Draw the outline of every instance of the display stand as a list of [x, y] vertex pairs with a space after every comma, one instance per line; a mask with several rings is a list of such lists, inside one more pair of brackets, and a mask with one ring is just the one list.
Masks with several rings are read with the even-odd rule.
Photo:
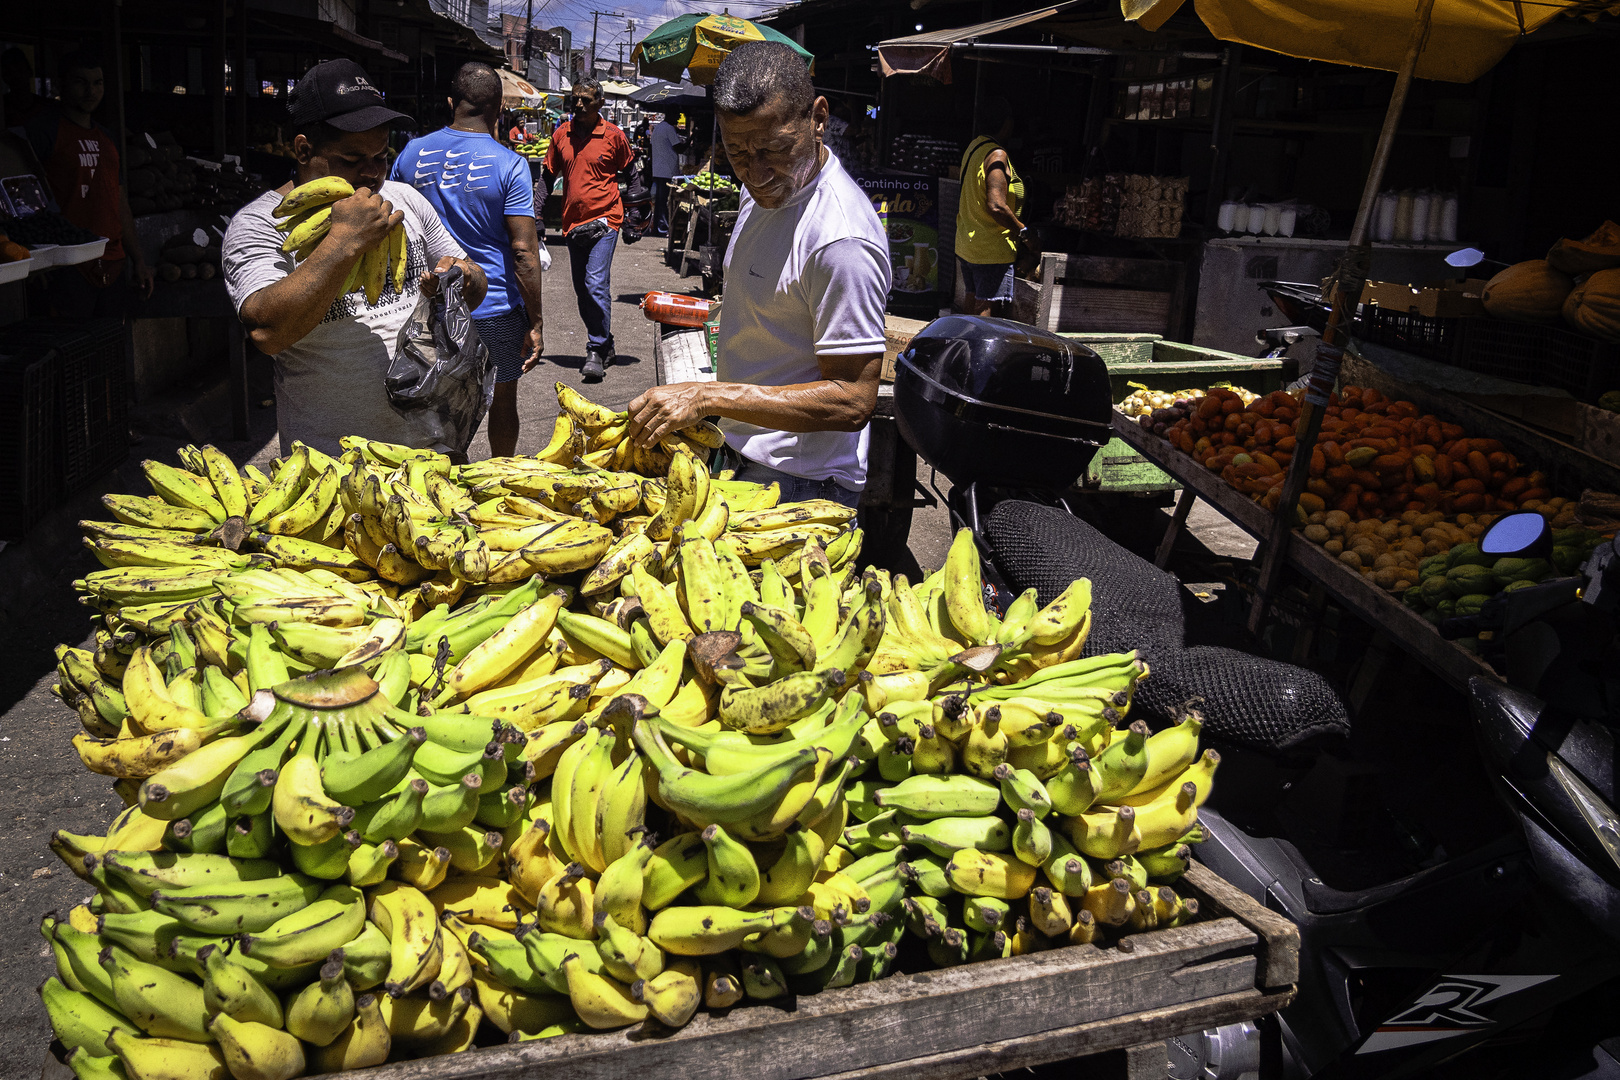
[[703, 277], [705, 291], [718, 294], [722, 284], [725, 251], [739, 211], [718, 209], [716, 200], [690, 188], [672, 193], [668, 246], [666, 250], [666, 260], [684, 279], [698, 273]]
[[[1177, 888], [1199, 899], [1204, 918], [1185, 926], [1130, 935], [1111, 946], [1080, 945], [915, 974], [899, 974], [868, 984], [699, 1015], [675, 1032], [650, 1020], [612, 1033], [571, 1035], [390, 1064], [362, 1073], [369, 1080], [600, 1080], [635, 1077], [639, 1080], [678, 1080], [746, 1074], [755, 1080], [868, 1079], [926, 1076], [933, 1080], [956, 1080], [1122, 1050], [1128, 1080], [1162, 1080], [1169, 1075], [1164, 1040], [1222, 1025], [1257, 1019], [1289, 1005], [1297, 994], [1298, 928], [1195, 862]], [[73, 1075], [49, 1056], [40, 1080], [56, 1080]]]
[[[1470, 677], [1501, 678], [1483, 659], [1439, 635], [1434, 626], [1391, 594], [1341, 564], [1320, 547], [1301, 538], [1286, 547], [1287, 565], [1367, 622], [1454, 687], [1464, 690]], [[1115, 434], [1184, 486], [1166, 535], [1158, 550], [1157, 564], [1164, 567], [1194, 499], [1201, 498], [1257, 539], [1267, 539], [1273, 523], [1272, 514], [1161, 437], [1146, 432], [1136, 420], [1115, 412], [1113, 424]]]

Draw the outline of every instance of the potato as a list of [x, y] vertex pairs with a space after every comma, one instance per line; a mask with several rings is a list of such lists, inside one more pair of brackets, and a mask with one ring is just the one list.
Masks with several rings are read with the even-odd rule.
[[1309, 524], [1323, 524], [1327, 513], [1323, 511], [1317, 511], [1308, 515], [1307, 520]]
[[1411, 537], [1404, 540], [1401, 545], [1401, 549], [1405, 552], [1418, 557], [1425, 555], [1427, 548], [1425, 541], [1416, 537]]
[[1397, 555], [1393, 553], [1387, 552], [1376, 557], [1373, 563], [1374, 569], [1381, 571], [1393, 568], [1397, 566], [1399, 561]]
[[1475, 523], [1471, 523], [1465, 526], [1463, 530], [1466, 538], [1470, 540], [1476, 539], [1484, 534], [1485, 530], [1484, 526]]
[[1397, 539], [1404, 540], [1412, 536], [1413, 532], [1412, 526], [1408, 524], [1401, 524], [1397, 530]]
[[1338, 557], [1340, 561], [1353, 568], [1360, 569], [1362, 565], [1362, 557], [1357, 551], [1352, 550], [1341, 552]]
[[1436, 540], [1423, 542], [1423, 555], [1430, 556], [1443, 553], [1449, 550], [1449, 546], [1442, 541]]
[[1420, 516], [1420, 512], [1415, 510], [1406, 510], [1400, 516], [1400, 521], [1404, 524], [1410, 526], [1415, 524]]
[[1307, 525], [1303, 531], [1304, 537], [1314, 543], [1322, 544], [1329, 540], [1331, 534], [1324, 525], [1312, 523]]
[[1397, 522], [1384, 522], [1376, 528], [1376, 534], [1382, 539], [1386, 541], [1397, 539], [1400, 535], [1399, 531], [1400, 527]]
[[1393, 568], [1378, 568], [1373, 576], [1374, 583], [1383, 589], [1392, 589], [1400, 579]]
[[1336, 556], [1340, 554], [1344, 551], [1344, 546], [1342, 541], [1337, 539], [1331, 539], [1323, 544], [1324, 550], [1328, 553]]
[[1474, 522], [1474, 515], [1467, 513], [1459, 513], [1455, 519], [1455, 524], [1464, 527]]
[[1323, 523], [1331, 530], [1344, 530], [1350, 523], [1350, 516], [1346, 512], [1336, 510], [1326, 512]]

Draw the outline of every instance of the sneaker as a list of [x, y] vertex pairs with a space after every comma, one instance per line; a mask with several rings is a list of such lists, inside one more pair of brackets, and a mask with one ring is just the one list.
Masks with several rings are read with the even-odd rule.
[[588, 350], [586, 357], [581, 369], [581, 373], [583, 381], [592, 383], [601, 381], [605, 373], [605, 365], [603, 357], [594, 350]]

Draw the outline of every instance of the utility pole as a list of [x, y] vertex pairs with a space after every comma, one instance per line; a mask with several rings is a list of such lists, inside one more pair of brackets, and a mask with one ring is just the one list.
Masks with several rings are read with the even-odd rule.
[[590, 78], [595, 77], [597, 55], [598, 21], [601, 16], [607, 16], [613, 18], [629, 18], [625, 14], [616, 12], [593, 11], [593, 29], [589, 59], [589, 67], [585, 77]]
[[523, 67], [521, 76], [528, 81], [531, 61], [532, 35], [533, 0], [527, 0], [527, 5], [524, 34]]

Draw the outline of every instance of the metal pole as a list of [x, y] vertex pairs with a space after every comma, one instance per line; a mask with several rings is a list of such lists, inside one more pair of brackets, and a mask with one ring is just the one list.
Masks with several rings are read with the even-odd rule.
[[524, 33], [523, 68], [521, 74], [525, 79], [529, 79], [529, 68], [531, 61], [532, 26], [533, 6], [533, 0], [528, 0], [526, 11]]
[[593, 30], [590, 53], [590, 61], [588, 70], [586, 74], [586, 78], [594, 78], [594, 73], [596, 69], [597, 27], [600, 13], [593, 11]]
[[[247, 60], [247, 0], [235, 0], [236, 25], [235, 67], [237, 72], [235, 109], [236, 119], [236, 138], [234, 144], [239, 154], [245, 154], [248, 145], [247, 100], [249, 94]], [[252, 91], [256, 94], [258, 88], [254, 87]]]
[[1429, 32], [1435, 0], [1420, 0], [1406, 55], [1393, 90], [1346, 251], [1330, 281], [1332, 309], [1319, 344], [1296, 429], [1296, 445], [1275, 509], [1275, 517], [1248, 623], [1251, 633], [1258, 631], [1284, 567], [1298, 500], [1308, 481], [1310, 461], [1330, 397], [1340, 371], [1355, 311], [1370, 268], [1371, 246], [1369, 239], [1373, 207], [1388, 163], [1414, 72]]

